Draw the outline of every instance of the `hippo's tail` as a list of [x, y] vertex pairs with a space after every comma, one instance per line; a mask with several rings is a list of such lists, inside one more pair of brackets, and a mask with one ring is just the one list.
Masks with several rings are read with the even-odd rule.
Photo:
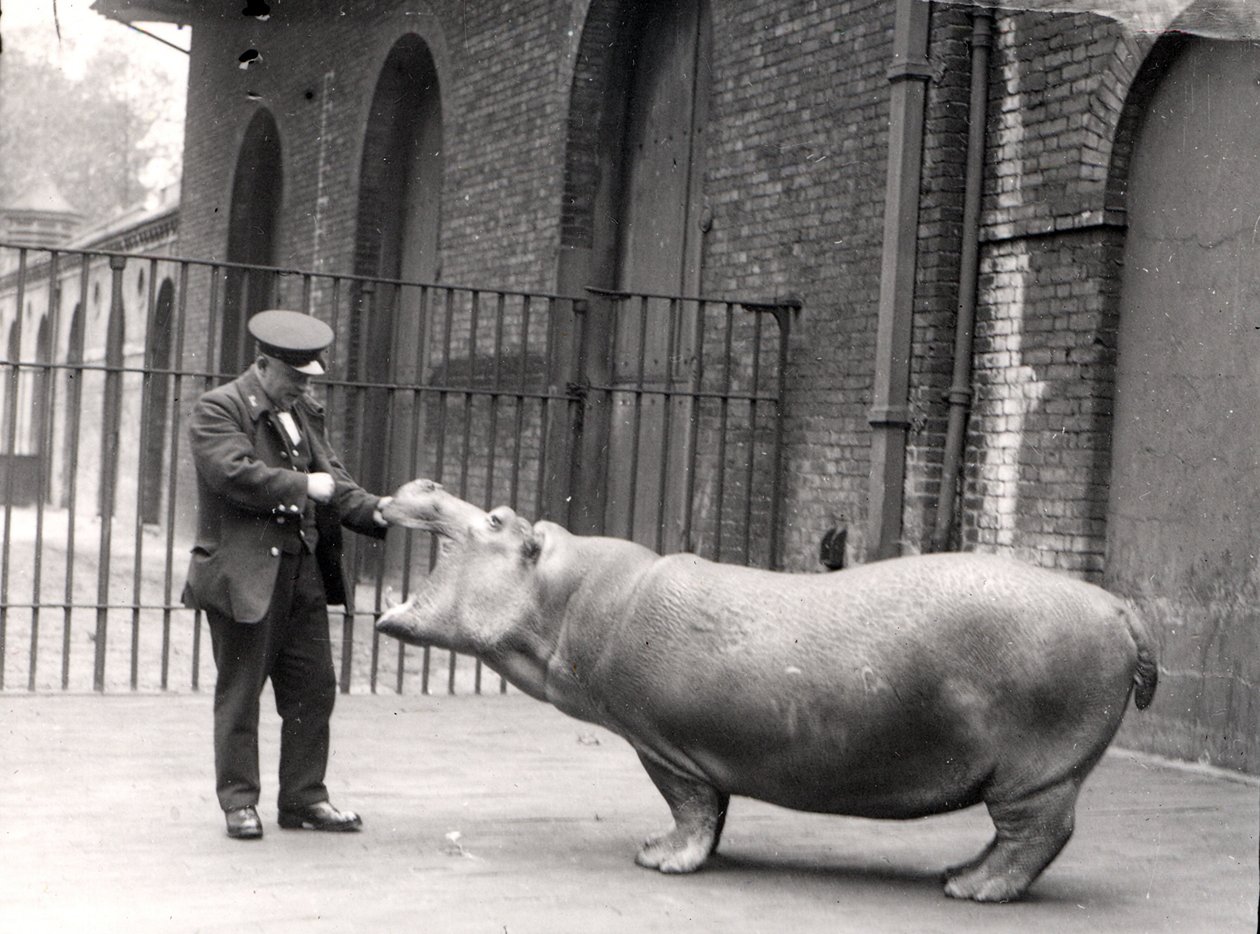
[[1137, 659], [1133, 676], [1135, 705], [1139, 709], [1144, 709], [1149, 706], [1154, 696], [1158, 679], [1158, 667], [1149, 632], [1139, 616], [1130, 607], [1122, 605], [1120, 613], [1137, 648]]

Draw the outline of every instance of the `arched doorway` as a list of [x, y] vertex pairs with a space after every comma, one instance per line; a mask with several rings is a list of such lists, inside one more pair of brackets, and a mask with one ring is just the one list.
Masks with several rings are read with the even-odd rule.
[[[411, 33], [398, 40], [390, 52], [378, 78], [363, 147], [357, 229], [356, 273], [406, 282], [430, 283], [438, 279], [444, 158], [440, 85], [434, 57], [423, 39]], [[351, 343], [354, 353], [354, 372], [363, 381], [412, 384], [421, 379], [424, 362], [417, 357], [424, 325], [423, 290], [416, 287], [383, 285], [358, 294], [359, 313], [352, 321]], [[391, 403], [385, 393], [368, 392], [350, 418], [362, 440], [377, 450], [388, 450], [390, 456], [365, 459], [357, 465], [360, 482], [371, 491], [389, 490], [413, 476], [424, 432], [422, 413], [412, 413], [412, 401], [399, 392]]]
[[[588, 283], [615, 291], [666, 296], [697, 296], [700, 291], [705, 133], [711, 89], [711, 26], [707, 2], [654, 0], [647, 3], [593, 4], [584, 36], [572, 95], [566, 193], [573, 206], [565, 209], [574, 230], [590, 225]], [[646, 301], [623, 303], [610, 321], [597, 354], [615, 346], [607, 377], [616, 390], [608, 415], [607, 472], [596, 527], [670, 552], [692, 547], [682, 536], [689, 465], [684, 454], [692, 430], [684, 399], [671, 400], [668, 390], [686, 385], [696, 364], [694, 303], [652, 297]], [[575, 112], [595, 103], [597, 118]], [[587, 187], [580, 178], [590, 169], [597, 182]], [[611, 30], [618, 36], [616, 43], [599, 42]], [[599, 101], [590, 100], [591, 86], [601, 88]]]
[[1125, 728], [1153, 730], [1149, 746], [1189, 758], [1206, 752], [1215, 764], [1239, 767], [1258, 756], [1253, 730], [1260, 699], [1260, 556], [1255, 529], [1260, 520], [1260, 362], [1256, 310], [1260, 305], [1260, 257], [1256, 229], [1260, 208], [1260, 100], [1254, 92], [1260, 52], [1253, 44], [1177, 39], [1178, 54], [1166, 65], [1142, 107], [1131, 149], [1126, 202], [1128, 222], [1122, 276], [1107, 537], [1106, 585], [1134, 600], [1160, 641], [1161, 695], [1145, 720]]
[[[251, 119], [241, 145], [234, 178], [226, 255], [227, 262], [267, 266], [275, 265], [276, 226], [282, 195], [283, 172], [278, 128], [268, 109], [260, 108]], [[255, 313], [271, 306], [275, 296], [273, 273], [257, 270], [228, 269], [227, 273], [220, 333], [218, 371], [233, 376], [247, 367], [254, 349], [245, 329], [248, 319]]]

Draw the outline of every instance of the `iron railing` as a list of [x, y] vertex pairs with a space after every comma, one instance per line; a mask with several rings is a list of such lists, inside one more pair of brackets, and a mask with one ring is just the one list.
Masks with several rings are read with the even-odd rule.
[[[213, 682], [202, 618], [179, 602], [195, 516], [195, 485], [184, 436], [187, 408], [200, 392], [238, 374], [248, 360], [240, 330], [248, 314], [265, 306], [303, 309], [328, 322], [337, 334], [322, 389], [336, 448], [363, 485], [382, 493], [415, 476], [433, 477], [461, 497], [489, 508], [504, 502], [530, 518], [551, 518], [581, 532], [630, 536], [662, 551], [689, 550], [720, 560], [774, 567], [778, 562], [783, 460], [783, 383], [791, 305], [595, 291], [579, 296], [405, 281], [188, 259], [152, 253], [41, 249], [0, 245], [0, 385], [0, 451], [3, 539], [0, 543], [0, 690], [167, 690]], [[347, 562], [358, 584], [330, 631], [342, 690], [482, 691], [487, 688], [480, 662], [441, 652], [381, 642], [371, 625], [392, 589], [401, 600], [432, 567], [430, 537], [394, 530], [384, 545], [350, 537]]]

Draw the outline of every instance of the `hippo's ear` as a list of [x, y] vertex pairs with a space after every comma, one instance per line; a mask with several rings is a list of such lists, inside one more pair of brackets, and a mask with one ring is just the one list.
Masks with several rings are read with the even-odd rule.
[[536, 535], [531, 532], [525, 536], [521, 546], [521, 554], [524, 559], [531, 563], [535, 563], [540, 555], [542, 548], [542, 543]]

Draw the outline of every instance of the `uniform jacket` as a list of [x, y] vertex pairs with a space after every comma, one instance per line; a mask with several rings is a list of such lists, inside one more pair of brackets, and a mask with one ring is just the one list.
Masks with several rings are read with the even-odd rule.
[[[237, 622], [254, 623], [264, 618], [272, 598], [281, 554], [302, 548], [299, 532], [307, 505], [307, 473], [289, 464], [291, 444], [263, 387], [256, 366], [237, 379], [204, 394], [195, 404], [188, 426], [198, 485], [198, 529], [183, 595], [186, 606], [214, 611]], [[310, 452], [310, 472], [329, 472], [336, 484], [331, 504], [313, 504], [319, 533], [316, 551], [329, 604], [345, 604], [346, 584], [341, 561], [341, 526], [382, 539], [386, 530], [372, 520], [380, 498], [363, 490], [345, 470], [326, 439], [323, 407], [307, 397], [295, 403], [293, 414]]]

